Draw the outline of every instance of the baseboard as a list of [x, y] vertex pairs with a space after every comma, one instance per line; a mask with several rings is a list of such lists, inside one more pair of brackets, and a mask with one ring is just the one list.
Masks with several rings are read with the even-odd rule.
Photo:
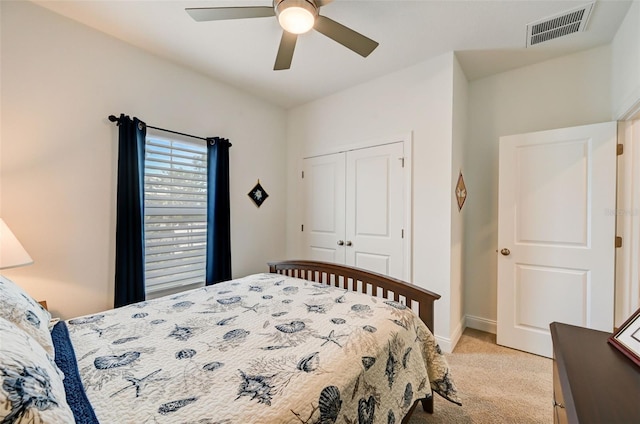
[[464, 319], [458, 325], [450, 338], [446, 338], [441, 336], [435, 336], [436, 339], [442, 351], [446, 353], [451, 353], [457, 344], [461, 337], [464, 329]]
[[497, 332], [497, 322], [494, 320], [490, 320], [485, 318], [467, 315], [466, 314], [465, 321], [466, 327], [494, 334], [498, 333]]
[[435, 337], [442, 351], [446, 353], [451, 353], [460, 339], [465, 328], [471, 328], [493, 334], [497, 334], [497, 321], [491, 320], [485, 318], [466, 315], [453, 332], [452, 336], [448, 338], [436, 335]]

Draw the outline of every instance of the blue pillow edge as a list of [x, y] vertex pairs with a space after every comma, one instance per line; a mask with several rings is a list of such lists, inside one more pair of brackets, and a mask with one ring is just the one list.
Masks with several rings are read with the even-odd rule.
[[77, 424], [100, 424], [91, 405], [87, 397], [81, 380], [76, 357], [65, 322], [59, 321], [52, 329], [51, 334], [54, 345], [55, 353], [55, 363], [65, 376], [63, 381], [67, 402], [72, 411]]

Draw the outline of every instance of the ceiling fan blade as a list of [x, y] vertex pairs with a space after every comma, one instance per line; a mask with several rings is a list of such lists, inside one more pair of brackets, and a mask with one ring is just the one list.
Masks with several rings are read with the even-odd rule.
[[380, 44], [375, 41], [327, 17], [319, 15], [317, 16], [314, 28], [321, 33], [346, 47], [364, 57], [366, 57]]
[[315, 0], [315, 4], [319, 7], [321, 7], [333, 2], [333, 0]]
[[197, 22], [207, 21], [224, 20], [237, 19], [254, 18], [275, 16], [275, 12], [273, 7], [259, 6], [254, 7], [222, 7], [200, 8], [185, 8], [186, 12]]
[[285, 70], [290, 68], [295, 47], [297, 40], [297, 34], [293, 34], [286, 31], [283, 31], [281, 40], [275, 63], [274, 70]]

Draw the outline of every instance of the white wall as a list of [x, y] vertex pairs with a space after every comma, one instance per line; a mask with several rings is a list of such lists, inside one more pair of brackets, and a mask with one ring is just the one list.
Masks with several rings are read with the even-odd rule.
[[[222, 136], [230, 139], [232, 250], [234, 276], [266, 271], [266, 261], [284, 257], [285, 177], [285, 111], [225, 85], [178, 66], [27, 2], [2, 2], [1, 41], [2, 45], [1, 186], [0, 213], [34, 259], [35, 265], [2, 272], [38, 299], [46, 299], [55, 316], [71, 317], [113, 307], [117, 126], [107, 121], [107, 115], [124, 113], [141, 118], [149, 124], [204, 136]], [[246, 196], [258, 178], [271, 197], [259, 209]]]
[[465, 259], [464, 264], [466, 325], [494, 333], [497, 314], [496, 293], [497, 266], [498, 192], [498, 140], [499, 136], [608, 121], [611, 117], [611, 46], [605, 46], [484, 78], [470, 82], [469, 93], [469, 136], [466, 155], [467, 159], [465, 179], [468, 190], [465, 220]]
[[451, 224], [452, 192], [451, 180], [452, 152], [453, 54], [449, 53], [433, 59], [290, 110], [288, 114], [288, 188], [287, 257], [296, 257], [300, 249], [300, 215], [298, 186], [301, 158], [312, 153], [319, 153], [343, 146], [364, 143], [370, 140], [390, 139], [399, 134], [413, 134], [413, 283], [443, 295], [435, 307], [435, 332], [445, 350], [451, 335], [451, 329], [458, 324], [450, 322]]
[[[454, 346], [462, 333], [464, 322], [464, 279], [463, 270], [465, 241], [464, 236], [464, 218], [468, 209], [463, 204], [463, 209], [459, 210], [456, 196], [452, 194], [451, 199], [451, 309], [451, 324], [456, 326], [451, 329], [452, 338]], [[467, 147], [468, 137], [467, 127], [468, 123], [468, 88], [469, 84], [458, 60], [454, 56], [453, 81], [452, 159], [451, 176], [451, 193], [455, 193], [456, 187], [460, 173], [463, 172], [463, 179], [466, 178], [466, 160], [465, 155]]]
[[624, 115], [635, 105], [637, 109], [640, 105], [640, 1], [634, 1], [630, 8], [611, 45], [612, 51], [612, 78], [611, 82], [612, 98], [612, 119], [625, 119], [630, 117]]

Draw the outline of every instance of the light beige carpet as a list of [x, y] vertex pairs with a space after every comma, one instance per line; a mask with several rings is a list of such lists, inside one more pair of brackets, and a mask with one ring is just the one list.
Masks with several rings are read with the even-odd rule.
[[419, 404], [411, 417], [410, 424], [434, 423], [485, 423], [489, 424], [504, 423], [530, 424], [539, 423], [547, 424], [553, 422], [552, 391], [552, 360], [542, 357], [495, 345], [495, 335], [467, 328], [452, 354], [448, 354], [447, 357], [463, 406], [458, 406], [434, 394], [434, 415], [424, 413]]

